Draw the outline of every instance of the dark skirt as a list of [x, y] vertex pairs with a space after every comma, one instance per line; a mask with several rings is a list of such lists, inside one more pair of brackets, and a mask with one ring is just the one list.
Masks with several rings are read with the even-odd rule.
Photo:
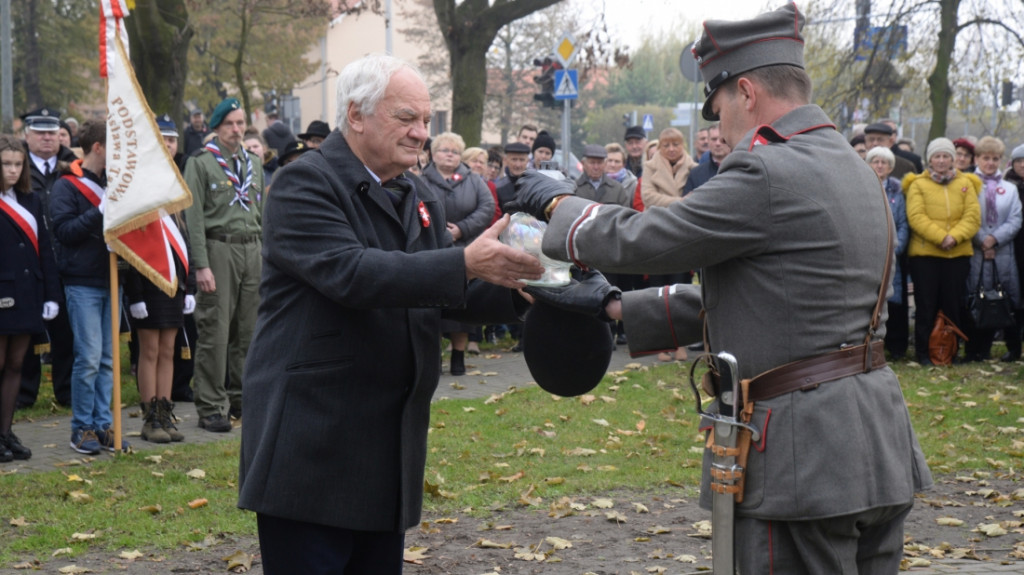
[[184, 291], [179, 289], [173, 298], [169, 297], [151, 282], [143, 279], [142, 283], [143, 291], [143, 300], [146, 304], [148, 316], [143, 319], [132, 318], [132, 326], [136, 329], [159, 329], [180, 328], [183, 324]]

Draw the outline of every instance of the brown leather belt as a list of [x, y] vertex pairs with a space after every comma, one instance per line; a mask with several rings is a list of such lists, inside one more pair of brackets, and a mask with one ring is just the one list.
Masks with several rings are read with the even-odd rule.
[[744, 400], [751, 401], [767, 400], [793, 391], [814, 389], [821, 384], [880, 368], [885, 366], [884, 344], [881, 340], [870, 343], [870, 369], [865, 369], [865, 344], [849, 347], [786, 364], [765, 372], [752, 379], [749, 385], [749, 396]]

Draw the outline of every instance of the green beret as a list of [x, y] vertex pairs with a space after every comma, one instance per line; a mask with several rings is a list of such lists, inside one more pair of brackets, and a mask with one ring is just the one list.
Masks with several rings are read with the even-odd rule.
[[240, 103], [238, 99], [234, 98], [226, 98], [216, 106], [211, 116], [208, 124], [211, 129], [216, 129], [222, 122], [225, 116], [229, 113], [240, 108]]
[[804, 42], [801, 33], [805, 20], [795, 4], [791, 3], [774, 11], [761, 14], [751, 20], [735, 21], [709, 20], [704, 22], [702, 35], [692, 49], [705, 83], [705, 102], [702, 112], [703, 118], [710, 121], [719, 120], [712, 112], [710, 102], [716, 90], [728, 80], [750, 70], [773, 65], [790, 65], [804, 68], [803, 52]]

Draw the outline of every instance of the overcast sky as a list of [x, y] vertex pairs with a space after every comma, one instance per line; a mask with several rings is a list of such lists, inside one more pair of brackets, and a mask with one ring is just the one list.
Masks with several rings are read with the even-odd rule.
[[775, 8], [785, 4], [785, 0], [719, 0], [711, 2], [696, 0], [604, 0], [606, 20], [612, 34], [618, 33], [620, 38], [633, 45], [637, 44], [636, 39], [658, 32], [665, 32], [667, 27], [677, 25], [685, 19], [698, 22], [708, 19], [740, 20], [752, 17], [763, 11], [766, 5]]

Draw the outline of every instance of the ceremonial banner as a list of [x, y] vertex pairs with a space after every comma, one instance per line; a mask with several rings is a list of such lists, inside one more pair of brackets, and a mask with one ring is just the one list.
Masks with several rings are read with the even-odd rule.
[[106, 197], [104, 216], [104, 237], [114, 251], [171, 297], [177, 291], [178, 283], [172, 253], [184, 254], [185, 247], [169, 214], [180, 211], [192, 203], [192, 197], [165, 146], [161, 135], [132, 70], [125, 43], [126, 34], [122, 19], [128, 12], [123, 0], [102, 0], [101, 72], [105, 70], [107, 76]]

